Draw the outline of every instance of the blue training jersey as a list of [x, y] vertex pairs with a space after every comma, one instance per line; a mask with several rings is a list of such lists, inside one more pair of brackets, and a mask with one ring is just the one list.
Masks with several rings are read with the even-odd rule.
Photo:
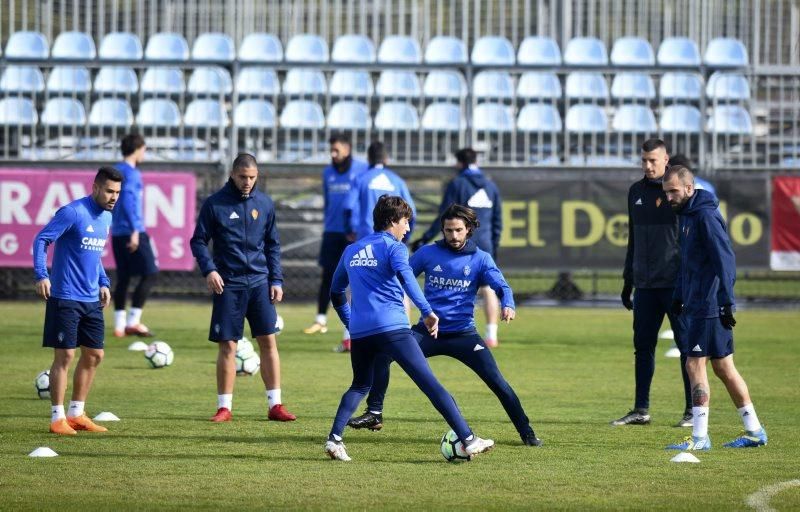
[[356, 177], [350, 194], [348, 206], [350, 212], [351, 232], [355, 232], [357, 240], [373, 233], [373, 209], [382, 195], [398, 196], [405, 200], [412, 209], [413, 214], [410, 224], [411, 229], [404, 239], [407, 240], [411, 235], [417, 213], [415, 206], [407, 185], [402, 178], [392, 171], [379, 164]]
[[468, 240], [465, 246], [459, 251], [452, 250], [443, 239], [433, 244], [422, 247], [412, 256], [409, 263], [415, 275], [425, 273], [424, 295], [440, 320], [439, 327], [440, 332], [464, 332], [475, 328], [474, 315], [475, 299], [479, 287], [488, 286], [495, 291], [503, 307], [515, 308], [512, 290], [491, 256], [486, 252], [478, 248], [474, 241]]
[[119, 197], [112, 214], [112, 223], [111, 230], [113, 236], [130, 235], [133, 231], [146, 232], [143, 217], [143, 183], [140, 171], [123, 161], [113, 166], [123, 174], [122, 188]]
[[346, 217], [346, 213], [350, 194], [354, 180], [367, 169], [367, 163], [353, 158], [348, 170], [340, 174], [332, 164], [325, 167], [322, 174], [324, 206], [324, 232], [348, 233], [350, 228], [350, 222]]
[[[358, 338], [408, 327], [409, 323], [403, 304], [404, 290], [425, 317], [433, 310], [423, 295], [408, 263], [408, 252], [405, 246], [388, 233], [382, 231], [370, 235], [348, 246], [345, 250], [334, 273], [331, 288], [331, 299], [344, 325], [348, 327], [352, 338]], [[349, 283], [351, 291], [351, 305], [347, 304], [344, 293]]]
[[[112, 214], [98, 205], [90, 195], [72, 202], [59, 209], [49, 223], [38, 233], [33, 244], [33, 259], [36, 282], [49, 277], [51, 284], [51, 295], [56, 298], [86, 302], [99, 301], [99, 287], [110, 287], [110, 282], [102, 265], [101, 258], [111, 226]], [[47, 271], [47, 248], [56, 241], [51, 274]]]

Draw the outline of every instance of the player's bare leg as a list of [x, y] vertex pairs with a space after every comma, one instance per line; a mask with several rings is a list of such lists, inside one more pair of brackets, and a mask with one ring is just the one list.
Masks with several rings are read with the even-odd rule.
[[482, 294], [484, 303], [484, 310], [486, 318], [486, 329], [485, 342], [488, 347], [495, 347], [499, 344], [498, 337], [498, 326], [500, 318], [500, 307], [498, 299], [494, 291], [489, 286], [483, 286], [480, 292]]
[[224, 422], [232, 420], [232, 398], [236, 374], [236, 367], [235, 358], [237, 343], [231, 340], [218, 342], [218, 355], [216, 367], [217, 388], [218, 398], [218, 408], [217, 412], [211, 419], [212, 422]]
[[54, 359], [50, 369], [50, 386], [52, 413], [50, 432], [62, 435], [75, 435], [76, 431], [67, 423], [64, 408], [64, 402], [66, 391], [69, 368], [74, 358], [75, 349], [54, 349]]
[[84, 413], [84, 405], [87, 398], [96, 374], [97, 368], [102, 361], [104, 356], [104, 350], [85, 347], [81, 347], [81, 354], [76, 367], [73, 378], [73, 387], [72, 398], [67, 415], [67, 422], [74, 430], [82, 430], [92, 432], [104, 432], [108, 430], [104, 427], [96, 424]]
[[256, 336], [259, 347], [261, 364], [260, 369], [262, 379], [266, 388], [269, 411], [268, 415], [269, 419], [279, 421], [292, 421], [296, 419], [294, 415], [288, 412], [282, 404], [280, 387], [281, 383], [280, 362], [280, 358], [277, 345], [277, 340], [275, 334]]
[[742, 419], [745, 432], [739, 437], [723, 446], [730, 448], [743, 448], [763, 446], [767, 444], [767, 435], [756, 414], [746, 383], [735, 367], [732, 355], [724, 358], [712, 360], [712, 367], [715, 373], [725, 385], [728, 392]]
[[692, 398], [693, 428], [691, 437], [685, 438], [683, 442], [667, 446], [667, 449], [686, 450], [711, 450], [711, 442], [708, 433], [708, 422], [710, 399], [710, 390], [707, 372], [707, 357], [689, 357], [686, 366], [692, 391]]

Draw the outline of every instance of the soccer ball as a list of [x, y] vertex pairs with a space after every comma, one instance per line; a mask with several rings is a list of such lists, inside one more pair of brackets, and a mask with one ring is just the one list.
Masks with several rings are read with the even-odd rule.
[[240, 357], [246, 358], [255, 355], [255, 349], [253, 344], [248, 338], [244, 337], [237, 341], [237, 349], [236, 353], [237, 357], [242, 356]]
[[34, 382], [35, 387], [39, 398], [44, 399], [50, 398], [50, 387], [49, 370], [44, 370], [37, 375]]
[[462, 442], [454, 431], [450, 429], [442, 438], [440, 444], [440, 449], [442, 454], [447, 461], [455, 463], [469, 461], [470, 457], [465, 450]]
[[249, 355], [236, 354], [236, 369], [237, 375], [244, 376], [244, 375], [251, 376], [260, 370], [260, 357], [252, 351]]
[[275, 327], [276, 329], [276, 335], [279, 335], [282, 331], [284, 327], [284, 320], [281, 315], [277, 315]]
[[144, 353], [145, 358], [147, 359], [153, 368], [162, 368], [172, 364], [174, 357], [174, 353], [169, 345], [163, 341], [155, 341], [149, 345], [147, 349]]

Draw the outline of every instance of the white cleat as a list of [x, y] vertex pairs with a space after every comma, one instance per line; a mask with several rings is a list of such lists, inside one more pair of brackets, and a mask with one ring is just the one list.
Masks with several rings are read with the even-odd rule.
[[494, 441], [490, 439], [483, 439], [479, 437], [475, 436], [474, 440], [464, 448], [471, 460], [475, 455], [486, 452], [490, 450], [494, 447]]
[[348, 461], [352, 460], [348, 455], [344, 443], [328, 440], [325, 445], [325, 451], [331, 459], [335, 460]]

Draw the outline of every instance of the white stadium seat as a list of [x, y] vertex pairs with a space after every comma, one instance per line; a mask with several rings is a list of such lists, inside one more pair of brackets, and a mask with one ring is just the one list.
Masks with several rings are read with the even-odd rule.
[[607, 82], [602, 74], [594, 72], [572, 72], [567, 77], [565, 87], [566, 97], [572, 99], [582, 99], [600, 101], [607, 101], [609, 93]]
[[133, 123], [134, 119], [131, 108], [127, 101], [116, 98], [104, 98], [97, 101], [92, 105], [89, 116], [89, 125], [95, 127], [129, 128]]
[[162, 128], [176, 128], [180, 126], [181, 122], [181, 115], [177, 106], [172, 100], [164, 99], [147, 99], [140, 104], [138, 113], [136, 119], [136, 123], [139, 127]]
[[48, 93], [73, 94], [84, 94], [91, 91], [91, 82], [89, 72], [87, 68], [79, 66], [55, 66], [50, 72], [47, 82], [47, 87]]
[[232, 93], [233, 87], [232, 80], [228, 71], [222, 67], [216, 66], [201, 66], [194, 70], [188, 82], [188, 92], [193, 95], [228, 95]]
[[476, 98], [481, 99], [491, 98], [494, 99], [510, 99], [514, 97], [514, 86], [510, 74], [502, 71], [481, 71], [473, 78], [473, 94]]
[[273, 96], [279, 94], [281, 90], [280, 82], [276, 73], [273, 69], [260, 67], [245, 67], [240, 70], [237, 76], [236, 83], [236, 88], [238, 96]]
[[295, 68], [289, 70], [286, 75], [283, 86], [283, 90], [284, 94], [294, 96], [301, 96], [322, 95], [326, 93], [327, 89], [327, 85], [324, 74], [319, 69], [311, 69]]
[[517, 60], [517, 64], [526, 65], [560, 66], [562, 62], [561, 50], [556, 41], [549, 37], [535, 36], [528, 36], [521, 43], [518, 51]]
[[541, 132], [546, 133], [558, 133], [562, 131], [563, 127], [562, 121], [558, 111], [554, 106], [545, 104], [528, 104], [521, 109], [517, 119], [517, 129], [522, 132], [537, 133]]
[[700, 66], [701, 60], [699, 50], [696, 43], [691, 39], [683, 37], [671, 37], [663, 40], [660, 45], [657, 56], [658, 64], [662, 66], [674, 66], [693, 67]]
[[589, 133], [602, 134], [606, 132], [608, 128], [608, 119], [606, 114], [603, 109], [595, 105], [591, 105], [581, 104], [570, 107], [567, 112], [565, 118], [565, 124], [567, 131], [577, 133]]
[[513, 47], [509, 40], [504, 37], [496, 36], [485, 36], [478, 39], [475, 43], [472, 50], [471, 58], [472, 64], [485, 65], [506, 65], [511, 66], [515, 64], [515, 52]]
[[282, 112], [280, 118], [280, 123], [283, 128], [296, 129], [323, 129], [325, 125], [325, 119], [320, 105], [315, 102], [306, 100], [295, 100], [287, 103]]
[[101, 41], [99, 49], [99, 58], [105, 60], [131, 60], [129, 61], [141, 60], [143, 56], [143, 50], [141, 42], [136, 34], [125, 32], [113, 32], [105, 35]]
[[372, 126], [372, 120], [370, 116], [369, 110], [366, 105], [360, 102], [352, 101], [341, 101], [332, 105], [327, 117], [327, 125], [329, 128], [343, 130], [369, 130]]
[[579, 37], [572, 39], [568, 42], [564, 52], [564, 61], [566, 64], [580, 66], [603, 66], [608, 64], [608, 58], [606, 48], [602, 41], [596, 38], [590, 37]]
[[663, 100], [682, 100], [699, 101], [703, 93], [702, 86], [701, 77], [695, 73], [675, 72], [669, 72], [664, 74], [661, 78], [659, 86], [659, 94]]
[[378, 62], [382, 63], [401, 64], [418, 64], [422, 62], [422, 55], [420, 46], [416, 39], [406, 36], [395, 35], [393, 36], [388, 36], [381, 42], [378, 53]]
[[425, 63], [430, 64], [465, 64], [467, 61], [467, 52], [465, 43], [461, 39], [451, 36], [436, 36], [428, 42], [425, 53]]
[[423, 88], [424, 97], [433, 98], [459, 99], [467, 97], [467, 87], [466, 80], [460, 72], [456, 71], [451, 71], [444, 70], [440, 71], [432, 71], [426, 76]]
[[14, 97], [0, 98], [0, 126], [34, 126], [38, 121], [38, 114], [32, 101], [28, 98]]
[[157, 33], [151, 36], [148, 40], [145, 52], [145, 59], [153, 61], [186, 61], [189, 57], [189, 49], [188, 44], [185, 39], [181, 34], [164, 32], [165, 33]]
[[272, 103], [264, 100], [254, 99], [249, 99], [239, 103], [234, 111], [233, 118], [234, 125], [239, 128], [248, 129], [270, 129], [277, 126], [277, 118], [275, 108]]
[[375, 118], [375, 128], [379, 130], [415, 130], [419, 129], [419, 117], [417, 111], [412, 105], [401, 102], [386, 102], [380, 106]]
[[0, 78], [0, 91], [6, 92], [25, 93], [39, 93], [44, 91], [45, 87], [45, 83], [42, 73], [38, 67], [23, 65], [8, 65]]
[[96, 58], [96, 49], [93, 39], [86, 33], [75, 31], [61, 32], [56, 38], [51, 51], [51, 57], [54, 59], [72, 59], [88, 60]]
[[44, 35], [38, 32], [28, 31], [18, 31], [10, 34], [5, 51], [5, 58], [10, 60], [21, 59], [28, 59], [32, 60], [45, 59], [49, 56], [49, 47], [48, 42]]
[[749, 63], [748, 53], [742, 42], [734, 38], [719, 37], [711, 40], [706, 49], [703, 60], [706, 65], [712, 67], [746, 67]]
[[749, 83], [743, 75], [718, 72], [714, 72], [708, 80], [706, 87], [706, 94], [709, 99], [716, 100], [739, 101], [745, 101], [749, 100], [751, 95]]
[[146, 70], [142, 78], [140, 86], [142, 93], [149, 94], [167, 94], [169, 95], [182, 94], [186, 89], [182, 71], [178, 68], [166, 67], [153, 67]]
[[611, 63], [616, 66], [653, 66], [655, 63], [655, 57], [653, 49], [649, 42], [644, 39], [636, 37], [623, 37], [616, 40], [613, 45], [611, 53]]
[[540, 72], [526, 72], [521, 75], [517, 88], [517, 97], [527, 99], [560, 99], [562, 95], [562, 87], [557, 75], [550, 72]]
[[286, 48], [285, 57], [288, 62], [319, 63], [325, 63], [329, 61], [329, 51], [327, 43], [321, 37], [311, 34], [299, 34], [292, 37], [289, 41]]
[[375, 88], [376, 95], [380, 97], [407, 98], [416, 98], [420, 96], [421, 92], [421, 86], [418, 76], [413, 71], [393, 70], [386, 70], [381, 73]]
[[514, 131], [514, 118], [511, 108], [505, 105], [494, 103], [483, 103], [476, 106], [473, 111], [473, 129], [479, 132], [484, 132], [501, 133]]
[[614, 99], [621, 100], [643, 100], [650, 101], [656, 99], [656, 92], [652, 79], [648, 74], [633, 72], [621, 72], [616, 74], [613, 80], [611, 90], [611, 95]]
[[733, 135], [749, 135], [753, 133], [752, 119], [747, 110], [740, 106], [736, 105], [722, 105], [714, 108], [708, 120], [706, 127], [706, 131], [714, 134]]
[[53, 98], [47, 101], [41, 116], [41, 123], [45, 126], [83, 126], [86, 122], [86, 114], [83, 104], [73, 98]]
[[233, 40], [227, 35], [223, 33], [213, 33], [204, 33], [197, 37], [194, 42], [192, 48], [192, 60], [197, 61], [212, 61], [228, 63], [233, 61], [236, 55]]
[[275, 35], [264, 33], [250, 33], [242, 41], [239, 49], [238, 56], [239, 60], [243, 62], [254, 63], [273, 63], [283, 61], [283, 47], [279, 39]]
[[355, 70], [345, 69], [336, 71], [332, 77], [329, 86], [329, 91], [332, 96], [343, 97], [369, 97], [373, 95], [374, 91], [374, 86], [370, 74], [362, 70]]
[[346, 63], [359, 63], [366, 64], [375, 62], [376, 58], [376, 53], [374, 43], [364, 35], [348, 34], [340, 36], [335, 40], [332, 52], [331, 59], [333, 62]]
[[696, 107], [688, 105], [671, 105], [664, 108], [661, 113], [659, 126], [661, 130], [666, 133], [679, 133], [699, 134], [702, 130], [702, 115]]
[[121, 66], [107, 66], [100, 69], [94, 81], [94, 91], [99, 94], [134, 94], [138, 91], [139, 87], [137, 76], [133, 69]]
[[642, 105], [627, 104], [620, 106], [616, 111], [612, 123], [612, 129], [617, 132], [628, 133], [656, 133], [658, 129], [654, 114], [650, 108]]
[[191, 102], [186, 108], [184, 116], [184, 126], [191, 128], [222, 128], [228, 126], [230, 122], [225, 106], [221, 101], [210, 99], [199, 99]]
[[422, 120], [422, 129], [429, 131], [458, 132], [466, 128], [464, 117], [459, 106], [453, 103], [437, 102], [429, 105], [425, 109]]

